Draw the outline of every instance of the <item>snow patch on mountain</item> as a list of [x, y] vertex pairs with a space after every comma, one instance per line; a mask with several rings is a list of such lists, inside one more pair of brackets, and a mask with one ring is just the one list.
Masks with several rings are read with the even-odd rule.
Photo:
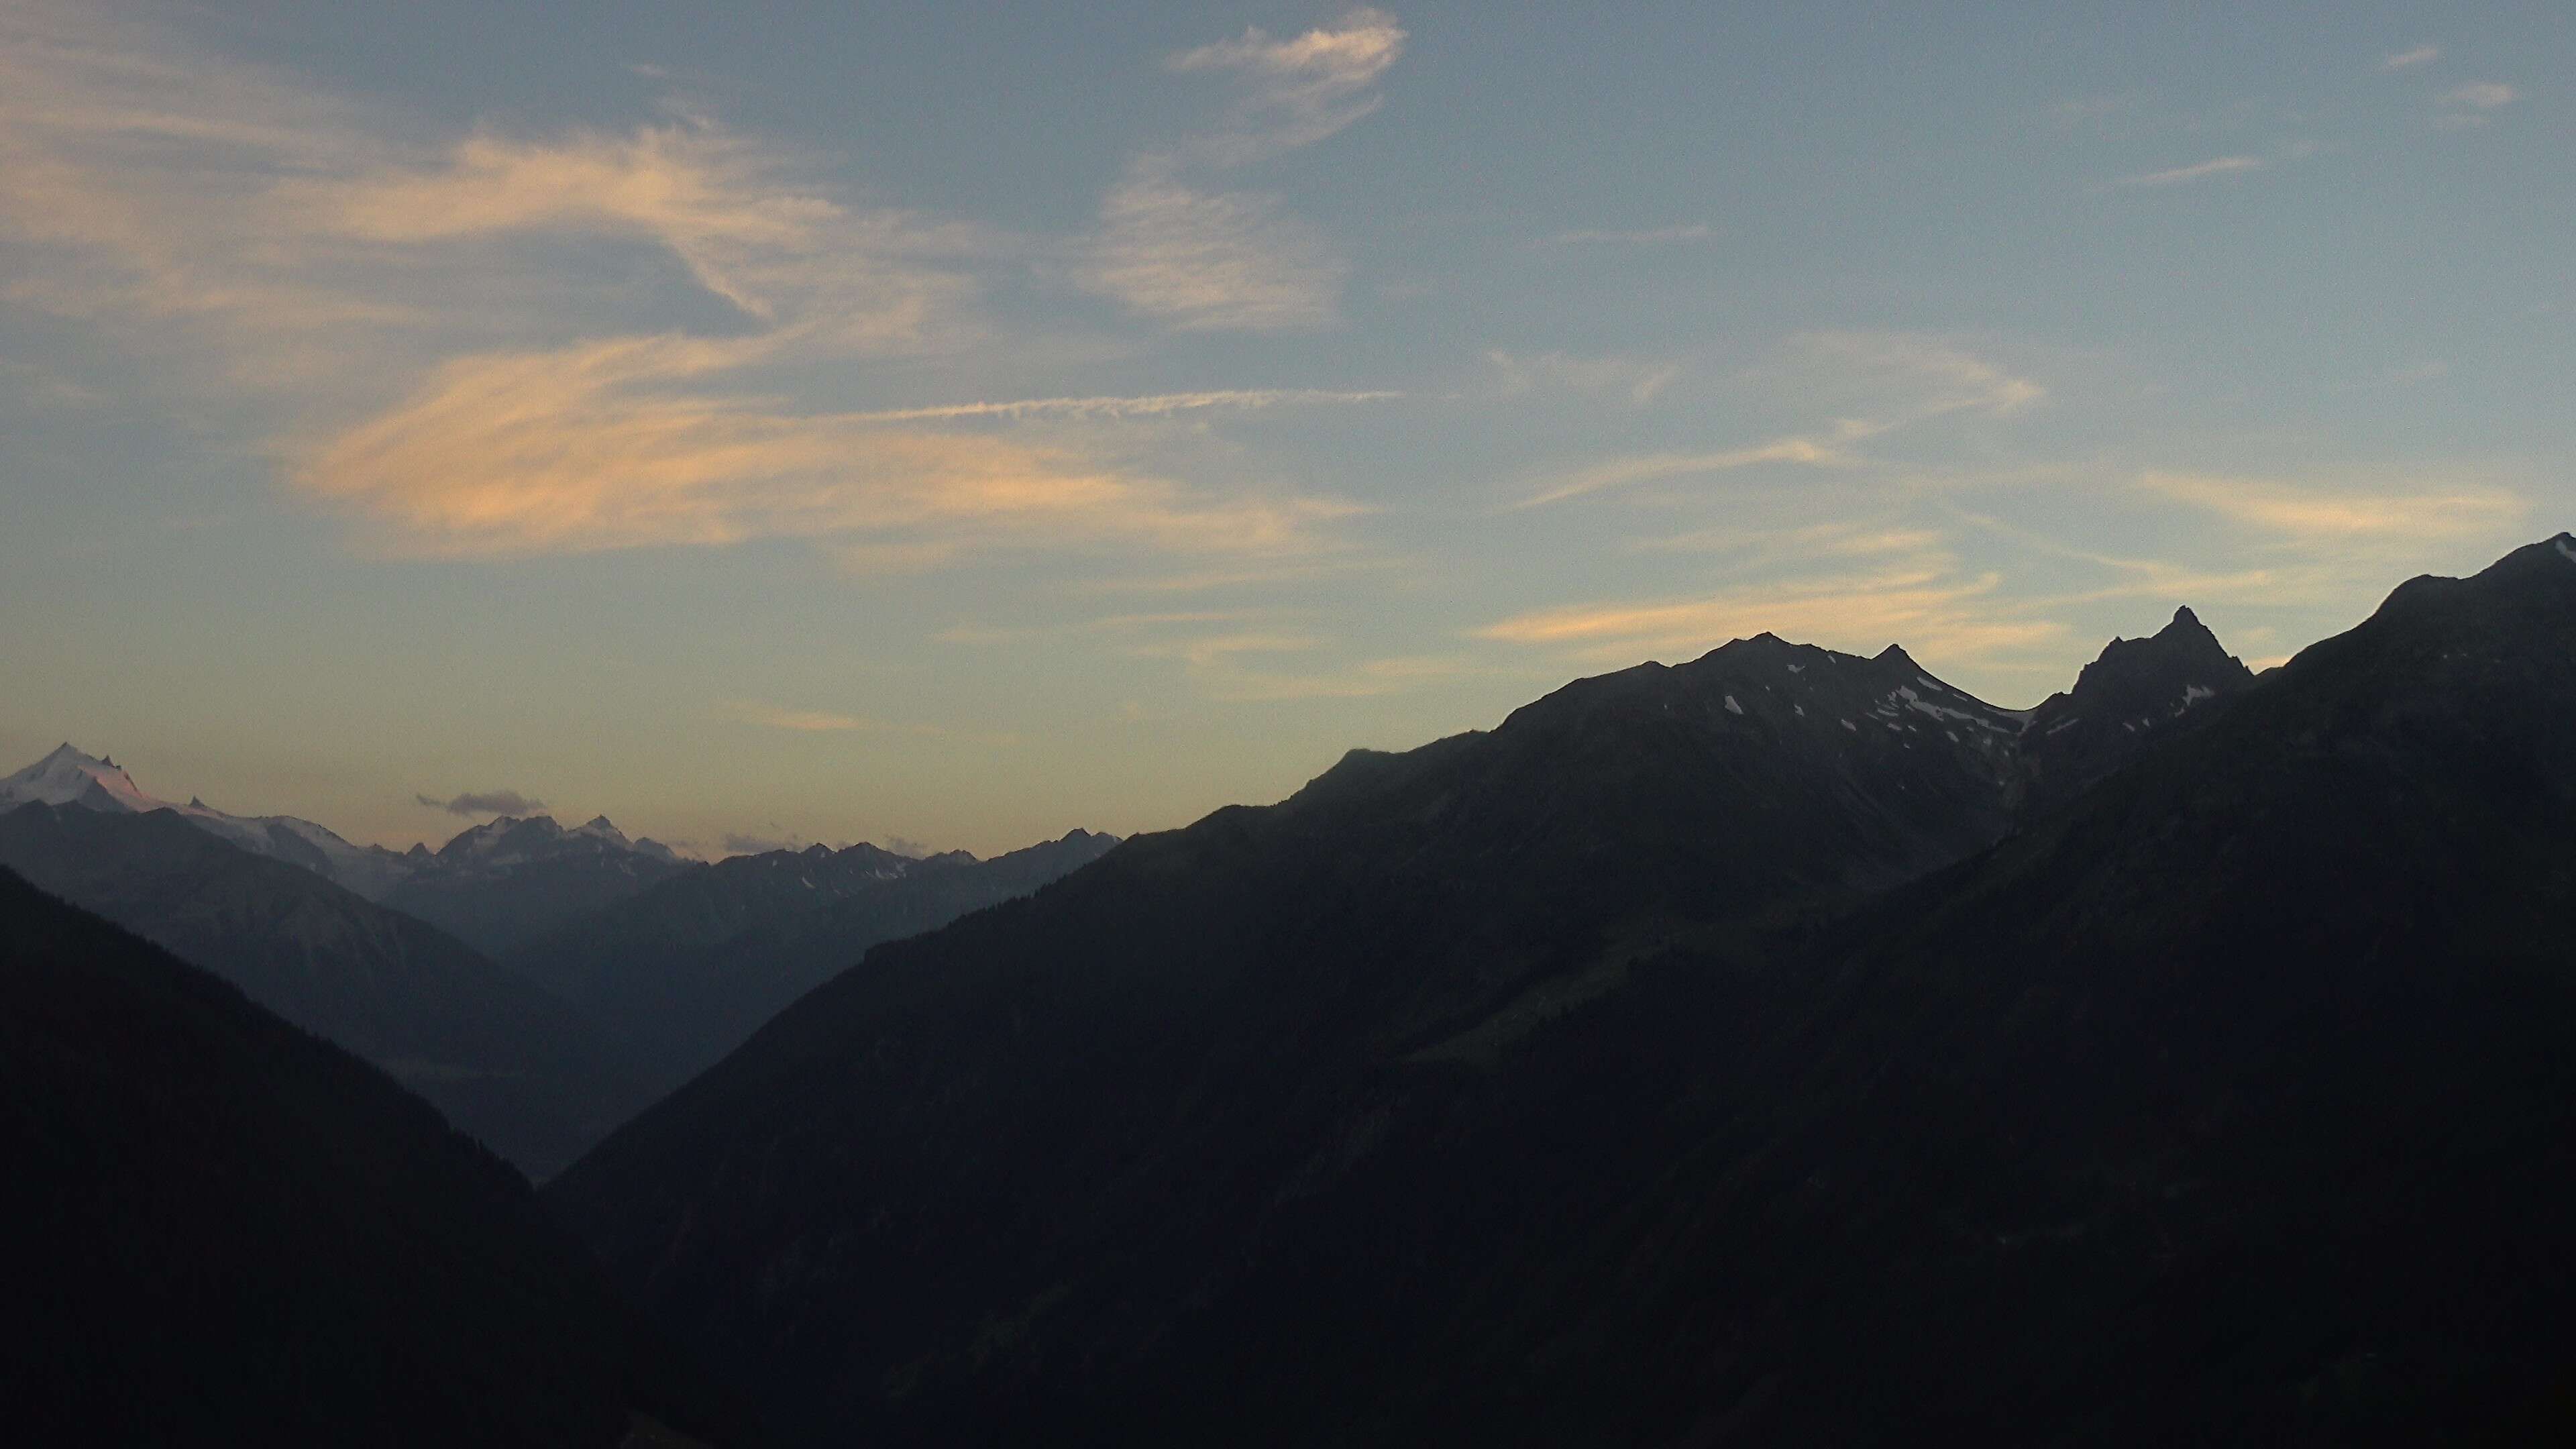
[[146, 793], [111, 757], [91, 757], [66, 742], [34, 764], [0, 780], [0, 811], [37, 803], [135, 815], [168, 809], [201, 829], [253, 853], [304, 867], [373, 900], [400, 876], [399, 857], [377, 849], [355, 845], [315, 822], [286, 816], [240, 817], [212, 808], [196, 797], [180, 805]]

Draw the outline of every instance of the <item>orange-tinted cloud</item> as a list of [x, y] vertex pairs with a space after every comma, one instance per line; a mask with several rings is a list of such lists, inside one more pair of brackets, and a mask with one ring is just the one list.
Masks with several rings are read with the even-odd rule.
[[766, 343], [664, 337], [620, 339], [551, 352], [476, 356], [449, 362], [403, 404], [328, 441], [299, 470], [299, 486], [375, 524], [390, 551], [499, 556], [798, 537], [903, 545], [922, 538], [944, 551], [1118, 543], [1185, 553], [1291, 553], [1317, 545], [1317, 527], [1352, 510], [1326, 500], [1213, 495], [1095, 461], [1071, 447], [978, 433], [925, 431], [885, 425], [863, 415], [797, 414], [710, 387], [726, 372], [767, 356]]

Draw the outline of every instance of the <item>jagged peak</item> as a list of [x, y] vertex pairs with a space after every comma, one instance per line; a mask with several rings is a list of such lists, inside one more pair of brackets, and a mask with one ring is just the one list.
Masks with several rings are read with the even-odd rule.
[[2165, 707], [2166, 695], [2181, 697], [2185, 709], [2193, 699], [2235, 690], [2251, 683], [2253, 676], [2240, 659], [2227, 653], [2223, 645], [2188, 606], [2180, 606], [2166, 626], [2151, 637], [2113, 639], [2080, 672], [2071, 690], [2046, 700], [2033, 717], [2055, 720], [2078, 705], [2090, 709], [2108, 701], [2121, 700], [2120, 708]]
[[0, 808], [22, 803], [81, 804], [88, 807], [140, 813], [169, 807], [168, 803], [144, 793], [125, 769], [106, 756], [92, 757], [66, 741], [39, 760], [13, 774], [0, 776]]

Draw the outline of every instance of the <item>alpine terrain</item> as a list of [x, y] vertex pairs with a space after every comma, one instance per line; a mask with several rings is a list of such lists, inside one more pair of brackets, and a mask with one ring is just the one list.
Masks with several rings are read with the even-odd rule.
[[2576, 543], [2562, 534], [2466, 580], [2416, 579], [2363, 625], [2254, 680], [2185, 612], [2152, 639], [2114, 644], [2066, 693], [2025, 717], [1971, 699], [1892, 649], [1867, 659], [1762, 638], [1570, 685], [1482, 732], [1397, 755], [1354, 753], [1289, 800], [1138, 838], [1038, 893], [873, 951], [555, 1180], [547, 1197], [654, 1314], [806, 1442], [1630, 1443], [2343, 1441], [2520, 1434], [2567, 1420], [2576, 1335], [2556, 1308], [2576, 1278], [2558, 1207], [2576, 1187], [2576, 960], [2565, 929], [2576, 872]]

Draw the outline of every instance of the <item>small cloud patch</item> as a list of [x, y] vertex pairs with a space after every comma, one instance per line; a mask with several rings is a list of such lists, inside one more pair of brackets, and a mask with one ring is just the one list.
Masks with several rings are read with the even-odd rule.
[[502, 789], [482, 792], [468, 791], [443, 799], [426, 794], [416, 794], [416, 804], [462, 817], [493, 815], [522, 816], [543, 812], [548, 808], [544, 801], [526, 796], [515, 790]]

